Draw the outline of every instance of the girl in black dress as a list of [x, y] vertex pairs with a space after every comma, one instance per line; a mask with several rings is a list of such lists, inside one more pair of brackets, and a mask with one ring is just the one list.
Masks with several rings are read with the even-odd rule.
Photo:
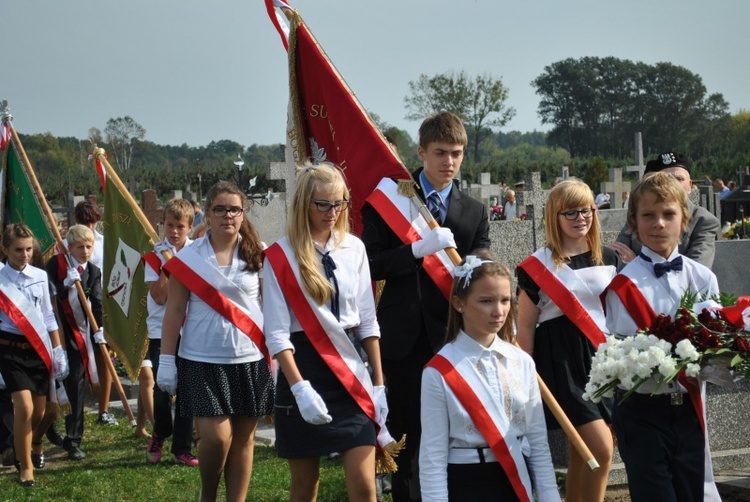
[[[596, 347], [605, 340], [606, 326], [599, 296], [617, 272], [619, 260], [615, 252], [601, 246], [599, 222], [592, 192], [582, 180], [565, 180], [551, 190], [545, 211], [545, 226], [547, 246], [538, 250], [518, 266], [519, 300], [518, 343], [534, 358], [539, 373], [599, 463], [600, 469], [592, 473], [573, 447], [569, 447], [569, 463], [566, 484], [566, 501], [603, 501], [613, 452], [613, 441], [609, 426], [611, 415], [611, 402], [592, 403], [582, 398]], [[558, 427], [554, 417], [547, 411], [548, 429]]]

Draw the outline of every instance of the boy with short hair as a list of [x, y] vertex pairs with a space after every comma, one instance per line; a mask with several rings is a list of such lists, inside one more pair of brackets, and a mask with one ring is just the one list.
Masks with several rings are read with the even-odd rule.
[[[70, 371], [63, 383], [71, 405], [71, 413], [65, 417], [66, 435], [63, 442], [63, 447], [68, 453], [69, 459], [78, 461], [86, 457], [80, 446], [84, 430], [84, 394], [87, 380], [92, 384], [99, 384], [95, 355], [98, 343], [105, 343], [102, 325], [102, 289], [101, 270], [90, 261], [94, 253], [95, 237], [93, 231], [87, 226], [79, 224], [69, 228], [66, 239], [71, 263], [70, 269], [63, 254], [56, 255], [45, 266], [50, 282], [54, 284], [60, 320], [68, 349]], [[95, 332], [89, 324], [87, 316], [78, 296], [75, 281], [80, 281], [86, 295], [99, 330]]]
[[[683, 374], [674, 381], [658, 386], [656, 379], [648, 380], [614, 409], [613, 424], [618, 441], [619, 450], [625, 464], [631, 498], [634, 502], [657, 500], [705, 500], [720, 500], [713, 478], [713, 472], [705, 425], [704, 383]], [[690, 214], [686, 192], [674, 177], [666, 173], [654, 173], [643, 178], [632, 191], [627, 217], [628, 227], [643, 245], [640, 254], [615, 277], [606, 291], [607, 326], [610, 333], [631, 336], [641, 329], [648, 328], [659, 314], [675, 315], [685, 292], [711, 296], [719, 293], [717, 279], [710, 269], [678, 252], [679, 241], [689, 222]], [[624, 391], [618, 391], [616, 403], [622, 398]]]
[[[148, 356], [153, 366], [154, 381], [158, 376], [161, 341], [162, 322], [166, 307], [168, 288], [168, 273], [162, 268], [167, 260], [163, 254], [164, 250], [173, 256], [185, 246], [192, 242], [188, 237], [193, 225], [194, 211], [192, 203], [185, 199], [172, 199], [166, 205], [164, 211], [164, 223], [165, 239], [154, 246], [154, 251], [143, 257], [146, 263], [145, 281], [149, 287], [147, 302], [148, 312], [147, 324], [149, 333], [149, 347]], [[155, 423], [145, 458], [149, 464], [156, 464], [161, 460], [164, 440], [173, 435], [171, 451], [177, 464], [189, 466], [198, 466], [198, 460], [191, 452], [193, 427], [193, 418], [180, 416], [176, 405], [174, 421], [172, 417], [172, 397], [154, 384], [153, 393]]]
[[412, 175], [419, 186], [418, 194], [441, 226], [422, 234], [421, 239], [407, 243], [375, 208], [374, 203], [366, 204], [363, 210], [363, 241], [367, 249], [372, 279], [386, 281], [377, 311], [381, 334], [381, 354], [388, 390], [389, 430], [395, 438], [407, 433], [406, 450], [397, 457], [398, 471], [394, 474], [392, 493], [394, 502], [419, 498], [418, 474], [410, 467], [416, 465], [420, 434], [420, 401], [422, 369], [444, 343], [449, 305], [444, 290], [435, 281], [431, 262], [432, 256], [448, 247], [455, 247], [462, 257], [474, 249], [490, 247], [488, 213], [483, 204], [461, 192], [454, 179], [459, 173], [468, 141], [466, 131], [460, 118], [450, 112], [441, 112], [426, 119], [420, 127], [418, 154], [424, 166]]

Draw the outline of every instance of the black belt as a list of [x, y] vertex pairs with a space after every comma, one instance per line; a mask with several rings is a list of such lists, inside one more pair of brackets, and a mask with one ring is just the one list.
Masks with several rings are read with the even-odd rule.
[[[653, 395], [649, 394], [644, 394], [633, 392], [622, 403], [622, 405], [641, 406], [645, 407], [664, 406], [680, 406], [689, 402], [687, 394], [679, 392]], [[622, 399], [627, 391], [619, 390], [616, 393], [616, 398], [619, 403]]]
[[23, 342], [18, 342], [1, 338], [0, 339], [0, 345], [11, 346], [9, 347], [24, 350], [33, 350], [33, 346], [29, 343]]

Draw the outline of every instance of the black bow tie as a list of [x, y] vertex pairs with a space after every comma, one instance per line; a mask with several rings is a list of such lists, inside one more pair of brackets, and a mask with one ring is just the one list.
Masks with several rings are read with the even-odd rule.
[[[683, 261], [682, 256], [678, 256], [673, 260], [659, 263], [655, 263], [653, 266], [655, 275], [658, 278], [662, 277], [665, 273], [672, 271], [682, 271], [683, 267]], [[641, 253], [640, 256], [645, 260], [649, 262], [653, 262], [650, 258]]]
[[318, 251], [322, 256], [322, 262], [326, 278], [331, 281], [333, 288], [333, 294], [331, 300], [331, 310], [336, 319], [340, 320], [339, 289], [336, 276], [334, 272], [337, 267], [329, 252], [321, 253], [318, 249]]

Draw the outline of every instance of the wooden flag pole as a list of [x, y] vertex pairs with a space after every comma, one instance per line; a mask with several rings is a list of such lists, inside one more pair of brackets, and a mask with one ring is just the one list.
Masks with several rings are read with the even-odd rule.
[[[160, 238], [147, 218], [140, 207], [122, 182], [114, 169], [109, 163], [107, 159], [105, 149], [94, 146], [93, 158], [100, 160], [105, 168], [107, 178], [107, 183], [113, 182], [133, 210], [136, 217], [151, 238], [152, 244], [159, 242]], [[165, 250], [161, 253], [167, 261], [171, 258], [171, 252]]]
[[92, 154], [94, 158], [101, 161], [105, 168], [107, 183], [112, 182], [117, 188], [126, 200], [133, 210], [136, 217], [152, 239], [152, 243], [158, 243], [160, 240], [158, 235], [145, 215], [140, 207], [122, 182], [114, 169], [109, 163], [104, 149], [95, 146]]
[[[72, 265], [61, 235], [55, 223], [55, 219], [45, 197], [40, 185], [14, 127], [9, 122], [13, 142], [24, 164], [32, 186], [38, 197], [48, 222], [49, 227], [57, 243], [58, 250], [63, 253], [69, 269]], [[99, 344], [99, 348], [109, 372], [111, 375], [127, 416], [132, 426], [136, 426], [136, 421], [129, 405], [128, 400], [110, 357], [106, 344]], [[82, 307], [86, 314], [92, 329], [97, 332], [99, 328], [91, 310], [80, 280], [75, 283]], [[109, 392], [110, 390], [100, 388], [100, 392]]]

